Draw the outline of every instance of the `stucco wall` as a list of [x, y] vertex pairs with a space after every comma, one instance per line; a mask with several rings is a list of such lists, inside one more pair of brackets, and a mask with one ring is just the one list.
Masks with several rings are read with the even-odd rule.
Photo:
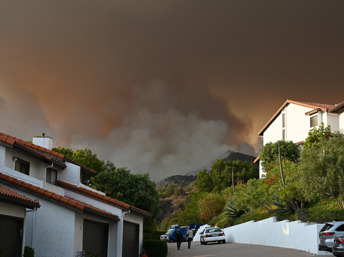
[[342, 130], [343, 133], [344, 127], [344, 113], [342, 113], [339, 118], [339, 129]]
[[53, 257], [58, 256], [73, 257], [75, 218], [75, 212], [71, 210], [43, 199], [39, 199], [41, 207], [35, 212], [31, 212], [27, 213], [26, 245], [33, 244], [31, 245], [35, 250], [35, 257]]
[[0, 210], [0, 215], [12, 216], [13, 217], [24, 218], [25, 216], [25, 207], [22, 207], [14, 204], [10, 204], [5, 202], [0, 202], [1, 207]]
[[256, 222], [252, 221], [235, 226], [229, 227], [224, 229], [226, 237], [226, 242], [230, 242], [248, 244], [254, 244], [296, 249], [312, 253], [318, 255], [326, 255], [327, 253], [323, 251], [318, 251], [318, 245], [319, 241], [318, 234], [323, 225], [321, 224], [310, 224], [297, 221], [291, 222], [286, 220], [284, 221], [276, 222], [275, 217]]

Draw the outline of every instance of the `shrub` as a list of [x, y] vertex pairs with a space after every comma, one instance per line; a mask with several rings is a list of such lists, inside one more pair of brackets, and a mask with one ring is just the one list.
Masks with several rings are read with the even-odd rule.
[[143, 248], [146, 253], [150, 256], [148, 257], [166, 257], [168, 252], [168, 250], [167, 243], [163, 241], [159, 240], [149, 239], [143, 241]]
[[0, 247], [0, 257], [3, 257], [4, 249], [3, 247]]
[[34, 257], [35, 253], [34, 249], [28, 246], [25, 246], [24, 251], [24, 255], [22, 256], [27, 257]]

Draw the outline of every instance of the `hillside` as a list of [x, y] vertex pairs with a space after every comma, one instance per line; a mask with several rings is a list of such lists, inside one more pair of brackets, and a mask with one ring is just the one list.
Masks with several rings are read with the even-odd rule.
[[[157, 188], [160, 196], [159, 203], [159, 207], [161, 211], [160, 215], [157, 218], [157, 225], [165, 218], [171, 215], [171, 214], [179, 209], [183, 209], [186, 198], [189, 192], [196, 190], [192, 182], [196, 180], [198, 172], [205, 169], [209, 171], [212, 165], [215, 160], [206, 166], [199, 169], [195, 171], [186, 173], [185, 175], [176, 175], [168, 177], [161, 181], [157, 183]], [[219, 157], [218, 159], [229, 160], [234, 160], [245, 161], [253, 163], [256, 157], [238, 152], [234, 152], [229, 150]]]

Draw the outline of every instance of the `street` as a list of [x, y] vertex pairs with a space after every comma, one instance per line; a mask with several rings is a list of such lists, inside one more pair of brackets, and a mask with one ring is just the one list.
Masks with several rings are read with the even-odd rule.
[[198, 242], [192, 242], [191, 249], [187, 249], [187, 243], [183, 242], [181, 246], [181, 250], [177, 251], [176, 243], [168, 243], [168, 248], [169, 252], [168, 257], [229, 257], [248, 257], [246, 256], [255, 257], [299, 257], [332, 256], [330, 255], [315, 255], [302, 251], [295, 250], [291, 249], [272, 247], [263, 246], [259, 245], [251, 245], [230, 243], [222, 244], [214, 244], [202, 245]]

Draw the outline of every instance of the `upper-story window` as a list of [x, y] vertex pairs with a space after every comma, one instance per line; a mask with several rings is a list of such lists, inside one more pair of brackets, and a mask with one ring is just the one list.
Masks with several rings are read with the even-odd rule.
[[56, 185], [57, 179], [57, 172], [56, 170], [51, 168], [47, 168], [46, 173], [46, 182], [52, 184]]
[[15, 161], [15, 170], [25, 174], [28, 175], [29, 175], [30, 165], [30, 163], [21, 159], [15, 157], [14, 159]]
[[286, 124], [285, 117], [285, 113], [282, 113], [282, 140], [286, 140], [286, 130], [285, 126]]
[[310, 119], [310, 127], [318, 126], [318, 115], [313, 115], [315, 116], [311, 116]]

